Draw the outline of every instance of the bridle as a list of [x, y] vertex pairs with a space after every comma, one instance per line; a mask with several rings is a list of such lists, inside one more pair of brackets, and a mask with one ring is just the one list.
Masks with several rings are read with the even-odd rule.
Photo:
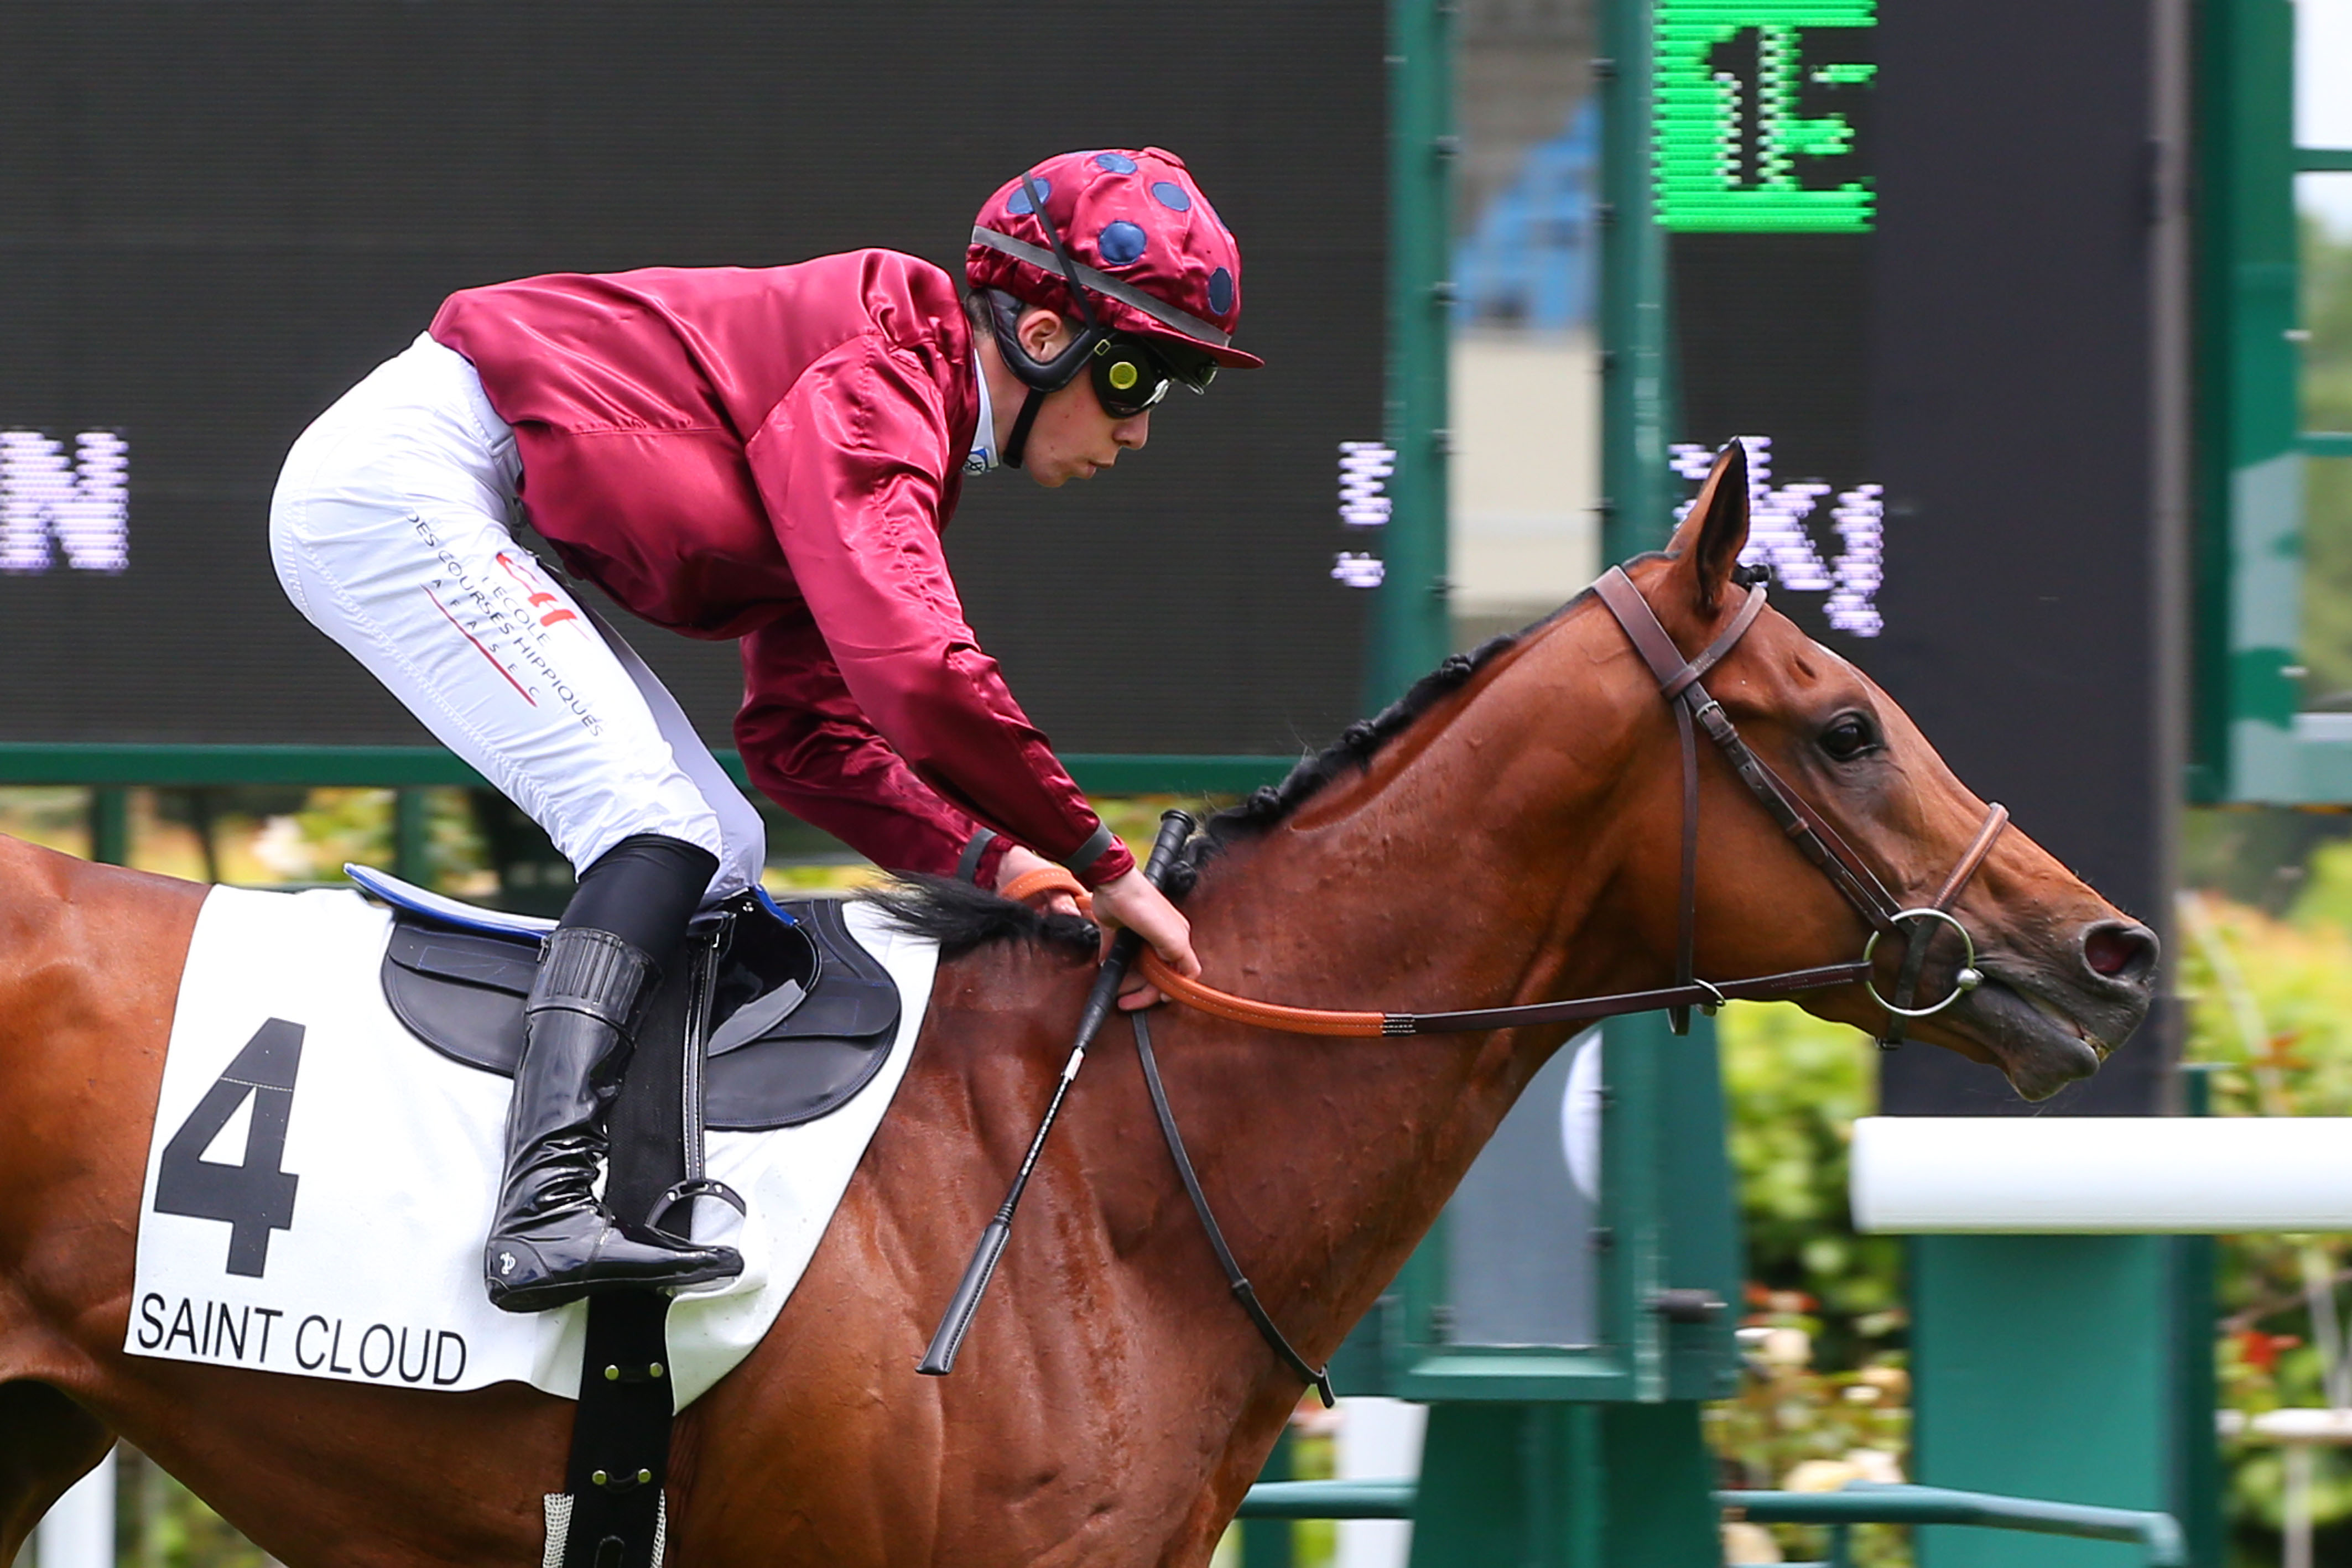
[[[1377, 1013], [1295, 1008], [1238, 997], [1175, 973], [1146, 947], [1138, 967], [1169, 998], [1229, 1021], [1300, 1034], [1369, 1037], [1489, 1030], [1668, 1010], [1675, 1033], [1686, 1032], [1690, 1008], [1710, 1012], [1727, 1000], [1776, 999], [1849, 983], [1862, 984], [1888, 1017], [1879, 1043], [1893, 1050], [1909, 1021], [1940, 1013], [1981, 982], [1972, 937], [1950, 907], [1984, 862], [2009, 821], [2006, 808], [1991, 804], [1974, 839], [1928, 904], [1906, 906], [1897, 900], [1831, 824], [1748, 747], [1722, 706], [1706, 691], [1702, 677], [1737, 646], [1766, 606], [1765, 589], [1752, 585], [1728, 627], [1700, 654], [1686, 661], [1622, 568], [1612, 568], [1593, 587], [1649, 668], [1674, 712], [1681, 748], [1682, 829], [1675, 982], [1672, 987], [1608, 996], [1426, 1014]], [[1699, 806], [1696, 730], [1705, 730], [1738, 778], [1792, 841], [1873, 928], [1861, 956], [1853, 961], [1732, 980], [1707, 981], [1694, 973]], [[1913, 1006], [1935, 930], [1948, 925], [1963, 941], [1964, 956], [1948, 995], [1927, 1006]], [[1889, 935], [1902, 936], [1906, 945], [1894, 998], [1883, 996], [1872, 982], [1877, 946]]]
[[[1232, 1022], [1307, 1036], [1383, 1037], [1493, 1030], [1667, 1010], [1675, 1033], [1687, 1032], [1690, 1008], [1712, 1013], [1725, 1000], [1780, 998], [1848, 983], [1861, 984], [1888, 1017], [1880, 1046], [1898, 1045], [1907, 1022], [1942, 1012], [1981, 983], [1973, 938], [1950, 907], [1981, 866], [2009, 822], [2005, 806], [1991, 804], [1974, 838], [1928, 904], [1906, 906], [1898, 901], [1831, 824], [1753, 752], [1702, 678], [1739, 643], [1766, 606], [1765, 589], [1753, 583], [1727, 628], [1696, 657], [1686, 660], [1623, 569], [1612, 567], [1593, 587], [1650, 670], [1674, 713], [1681, 752], [1682, 831], [1675, 981], [1667, 988], [1607, 996], [1425, 1014], [1379, 1013], [1297, 1008], [1234, 996], [1173, 972], [1146, 946], [1139, 955], [1139, 972], [1170, 999]], [[1698, 730], [1703, 730], [1764, 809], [1872, 928], [1855, 961], [1715, 983], [1696, 977], [1695, 956], [1698, 818]], [[1189, 1160], [1161, 1086], [1143, 1011], [1130, 1014], [1154, 1109], [1189, 1196], [1237, 1299], [1279, 1357], [1330, 1401], [1328, 1373], [1309, 1364], [1276, 1327], [1226, 1246]], [[1965, 952], [1948, 993], [1930, 1005], [1913, 1006], [1933, 936], [1941, 925], [1958, 933]], [[1016, 901], [1048, 891], [1081, 892], [1070, 873], [1055, 865], [1018, 877], [999, 891]], [[1881, 995], [1872, 979], [1878, 945], [1890, 934], [1902, 936], [1905, 946], [1893, 999]]]

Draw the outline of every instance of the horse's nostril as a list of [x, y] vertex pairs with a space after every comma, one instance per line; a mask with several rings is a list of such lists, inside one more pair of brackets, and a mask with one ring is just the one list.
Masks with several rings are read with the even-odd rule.
[[2097, 923], [2086, 929], [2083, 940], [2084, 959], [2094, 971], [2104, 977], [2134, 981], [2145, 979], [2154, 971], [2159, 946], [2153, 934], [2141, 925], [2112, 921]]

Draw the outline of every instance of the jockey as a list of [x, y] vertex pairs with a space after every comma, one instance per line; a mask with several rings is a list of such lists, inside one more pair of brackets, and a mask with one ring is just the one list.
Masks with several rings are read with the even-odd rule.
[[1097, 918], [1134, 929], [1180, 972], [1198, 973], [1187, 925], [1097, 817], [965, 624], [940, 539], [964, 482], [1003, 465], [1050, 488], [1098, 473], [1146, 442], [1152, 410], [1172, 384], [1202, 392], [1218, 369], [1262, 362], [1229, 345], [1240, 306], [1238, 249], [1179, 158], [1150, 148], [1070, 153], [1040, 163], [992, 195], [971, 229], [962, 299], [947, 273], [905, 254], [868, 249], [768, 269], [670, 269], [531, 277], [451, 296], [425, 335], [336, 402], [294, 445], [271, 503], [272, 559], [292, 602], [374, 674], [437, 737], [537, 821], [576, 869], [577, 883], [526, 1003], [527, 1038], [507, 1124], [505, 1172], [484, 1260], [490, 1299], [510, 1312], [543, 1311], [602, 1288], [687, 1286], [733, 1276], [741, 1259], [610, 1214], [593, 1194], [610, 1103], [644, 1006], [697, 908], [756, 884], [765, 858], [761, 823], [659, 683], [607, 622], [549, 575], [510, 530], [526, 519], [566, 566], [635, 616], [692, 637], [738, 641], [747, 691], [733, 730], [751, 778], [768, 796], [891, 870], [958, 875], [992, 888], [1055, 861], [1093, 889]]

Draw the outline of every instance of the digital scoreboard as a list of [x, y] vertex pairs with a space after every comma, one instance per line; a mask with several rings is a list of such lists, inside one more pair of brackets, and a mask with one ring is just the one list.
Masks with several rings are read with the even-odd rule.
[[[980, 203], [1027, 162], [1076, 147], [1160, 144], [1183, 156], [1241, 239], [1245, 301], [1239, 340], [1269, 363], [1159, 410], [1149, 444], [1097, 480], [1048, 494], [1010, 470], [971, 482], [947, 538], [969, 617], [1029, 711], [1066, 751], [1282, 754], [1330, 736], [1359, 712], [1368, 595], [1361, 526], [1378, 484], [1337, 473], [1342, 444], [1381, 435], [1386, 251], [1384, 8], [1370, 0], [1297, 6], [1213, 0], [1153, 17], [1095, 0], [997, 8], [887, 0], [848, 5], [340, 0], [336, 3], [26, 0], [0, 9], [0, 742], [427, 744], [425, 732], [284, 601], [267, 556], [268, 499], [288, 447], [312, 417], [420, 331], [456, 289], [544, 271], [782, 263], [856, 246], [895, 246], [957, 270]], [[741, 680], [732, 650], [618, 621], [715, 745], [727, 746]]]
[[1875, 0], [1658, 0], [1655, 26], [1655, 213], [1666, 235], [1667, 287], [1675, 324], [1681, 436], [1669, 449], [1674, 471], [1694, 495], [1718, 448], [1737, 438], [1748, 448], [1751, 527], [1745, 560], [1771, 567], [1776, 603], [1824, 642], [1850, 649], [1884, 631], [1885, 492], [1866, 453], [1866, 308], [1875, 204], [1868, 115], [1875, 80]]

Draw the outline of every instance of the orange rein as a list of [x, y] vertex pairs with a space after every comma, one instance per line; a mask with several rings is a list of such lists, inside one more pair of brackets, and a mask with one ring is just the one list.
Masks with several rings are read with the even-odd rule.
[[[1148, 945], [1140, 951], [1136, 965], [1142, 977], [1170, 998], [1226, 1021], [1297, 1034], [1335, 1037], [1381, 1037], [1385, 1032], [1383, 1013], [1305, 1009], [1259, 1001], [1233, 995], [1172, 971]], [[1066, 892], [1086, 910], [1091, 909], [1091, 896], [1073, 874], [1058, 865], [1048, 865], [1022, 874], [998, 888], [999, 895], [1018, 903]]]

